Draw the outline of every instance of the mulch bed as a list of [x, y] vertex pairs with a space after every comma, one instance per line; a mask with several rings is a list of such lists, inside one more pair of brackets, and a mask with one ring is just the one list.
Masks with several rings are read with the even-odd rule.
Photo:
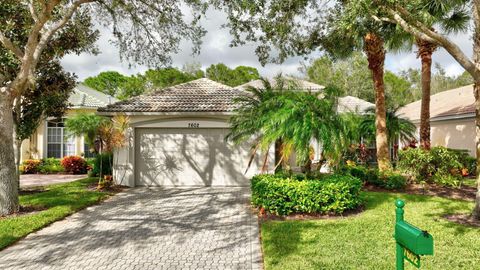
[[480, 227], [480, 220], [474, 220], [470, 214], [451, 214], [449, 215], [445, 215], [444, 218], [452, 222], [454, 222], [463, 225], [474, 227]]
[[98, 186], [98, 181], [87, 186], [87, 189], [93, 191], [109, 192], [118, 193], [123, 191], [128, 188], [129, 188], [128, 186], [120, 185], [114, 185], [110, 187], [106, 188], [103, 188], [99, 189]]
[[302, 213], [298, 213], [292, 214], [285, 216], [279, 216], [274, 214], [268, 213], [256, 208], [253, 208], [253, 211], [257, 214], [260, 221], [279, 220], [279, 221], [292, 220], [319, 220], [338, 219], [357, 215], [364, 211], [364, 207], [362, 206], [357, 209], [345, 211], [343, 214], [322, 214]]
[[14, 217], [18, 217], [20, 216], [33, 214], [47, 209], [49, 208], [42, 206], [34, 206], [28, 205], [26, 206], [20, 206], [20, 207], [19, 211], [9, 215], [5, 216], [0, 216], [0, 220], [2, 219]]
[[410, 184], [403, 190], [388, 190], [371, 185], [365, 185], [363, 190], [378, 192], [400, 192], [409, 194], [422, 195], [436, 196], [441, 197], [452, 199], [457, 199], [469, 201], [474, 201], [476, 194], [476, 188], [469, 186], [463, 186], [460, 188], [454, 188], [441, 186], [433, 184], [419, 185], [421, 184]]

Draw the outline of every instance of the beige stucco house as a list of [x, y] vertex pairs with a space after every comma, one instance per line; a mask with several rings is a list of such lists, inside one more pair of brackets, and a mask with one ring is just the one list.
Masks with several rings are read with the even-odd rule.
[[106, 106], [117, 101], [117, 99], [97, 91], [82, 84], [78, 84], [69, 98], [69, 108], [63, 118], [57, 119], [49, 117], [44, 121], [42, 121], [33, 135], [22, 143], [21, 154], [21, 160], [47, 158], [51, 157], [56, 158], [60, 158], [71, 155], [89, 156], [88, 148], [85, 144], [83, 137], [68, 136], [66, 129], [64, 127], [64, 121], [65, 119], [81, 112], [91, 113], [95, 113], [99, 107]]
[[[261, 172], [269, 172], [273, 171], [274, 149], [269, 149], [266, 154], [258, 152], [254, 157], [250, 168], [246, 171], [252, 152], [251, 143], [236, 145], [224, 139], [230, 128], [229, 119], [233, 114], [237, 105], [234, 100], [245, 93], [241, 87], [234, 88], [203, 78], [121, 101], [98, 109], [100, 115], [112, 116], [120, 114], [129, 115], [130, 123], [127, 132], [127, 146], [114, 152], [114, 179], [120, 184], [131, 186], [248, 186], [252, 176]], [[306, 90], [314, 88], [320, 91], [324, 87], [305, 82]], [[270, 161], [264, 164], [265, 156]], [[350, 104], [352, 100], [348, 99], [345, 104]]]
[[[463, 87], [441, 92], [431, 96], [430, 112], [431, 116], [431, 142], [432, 146], [444, 146], [449, 148], [469, 150], [470, 155], [475, 156], [475, 108], [474, 104], [475, 100], [473, 92], [473, 85], [469, 85]], [[418, 129], [420, 125], [420, 116], [421, 100], [403, 106], [398, 112], [399, 115], [407, 118], [414, 122]]]

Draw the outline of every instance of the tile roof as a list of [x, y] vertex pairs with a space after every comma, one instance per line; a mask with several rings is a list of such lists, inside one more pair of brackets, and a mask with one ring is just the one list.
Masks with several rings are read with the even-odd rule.
[[[290, 78], [286, 78], [287, 84], [290, 80], [292, 82], [302, 90], [313, 91], [311, 92], [319, 91], [323, 90], [325, 87], [308, 81], [295, 78]], [[255, 80], [241, 85], [236, 87], [235, 88], [243, 90], [250, 86], [257, 88], [263, 88], [264, 85], [262, 80], [258, 79], [260, 80]], [[269, 79], [270, 84], [274, 87], [276, 83], [275, 79]]]
[[[475, 100], [473, 90], [473, 85], [469, 85], [458, 88], [441, 92], [431, 96], [430, 109], [430, 114], [431, 118], [465, 115], [469, 115], [475, 112], [475, 108], [474, 104]], [[398, 115], [405, 117], [413, 121], [420, 121], [421, 101], [420, 99], [399, 109]]]
[[70, 104], [70, 108], [97, 108], [101, 107], [106, 106], [114, 102], [118, 101], [117, 99], [88, 87], [82, 84], [78, 84], [74, 89], [68, 100]]
[[372, 103], [371, 103], [359, 98], [351, 96], [346, 96], [344, 97], [340, 97], [338, 100], [338, 105], [337, 110], [339, 113], [350, 112], [359, 113], [363, 113], [368, 109], [376, 106]]
[[154, 92], [134, 97], [124, 101], [120, 101], [110, 105], [98, 109], [99, 112], [231, 112], [237, 107], [234, 103], [234, 99], [242, 94], [242, 91], [238, 90], [206, 78], [202, 78], [196, 80], [166, 88], [158, 90]]

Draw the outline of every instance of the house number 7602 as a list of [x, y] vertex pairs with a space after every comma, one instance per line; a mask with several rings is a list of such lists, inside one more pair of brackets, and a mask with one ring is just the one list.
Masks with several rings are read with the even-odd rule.
[[199, 128], [200, 124], [198, 123], [188, 123], [188, 127], [191, 128]]

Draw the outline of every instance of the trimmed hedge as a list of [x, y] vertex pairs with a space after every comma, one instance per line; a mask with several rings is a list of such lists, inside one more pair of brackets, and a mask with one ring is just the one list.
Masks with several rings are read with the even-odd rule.
[[323, 177], [320, 179], [311, 179], [299, 180], [292, 178], [277, 175], [263, 174], [252, 177], [252, 205], [262, 208], [266, 211], [278, 215], [287, 215], [293, 213], [329, 213], [340, 214], [347, 210], [355, 209], [361, 205], [362, 201], [360, 197], [360, 191], [363, 183], [358, 179], [352, 176], [338, 175], [331, 175]]
[[102, 170], [102, 174], [103, 176], [108, 175], [112, 175], [112, 169], [113, 155], [109, 153], [105, 153], [101, 154], [97, 154], [94, 160], [93, 164], [93, 168], [91, 172], [91, 176], [99, 176], [100, 172], [100, 170]]

